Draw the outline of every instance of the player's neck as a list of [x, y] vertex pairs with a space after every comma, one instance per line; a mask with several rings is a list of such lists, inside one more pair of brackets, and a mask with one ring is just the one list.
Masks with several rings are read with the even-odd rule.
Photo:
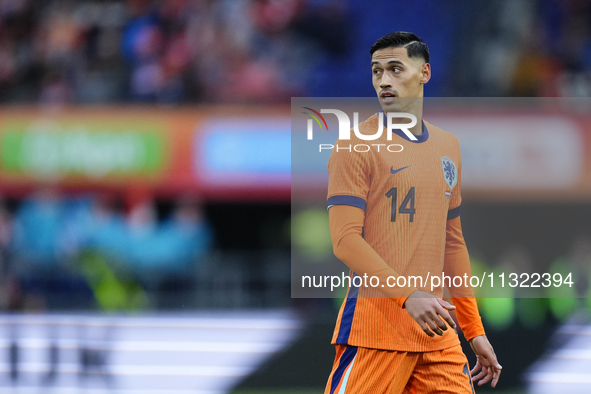
[[[422, 135], [423, 131], [422, 111], [422, 107], [414, 108], [406, 109], [400, 112], [410, 113], [416, 117], [416, 124], [412, 127], [408, 129], [413, 135]], [[407, 118], [393, 118], [392, 122], [398, 124], [410, 123], [409, 120], [411, 119]]]
[[418, 115], [414, 115], [417, 117], [417, 121], [416, 125], [411, 128], [409, 128], [409, 131], [414, 135], [422, 135], [424, 131], [423, 128], [422, 114]]

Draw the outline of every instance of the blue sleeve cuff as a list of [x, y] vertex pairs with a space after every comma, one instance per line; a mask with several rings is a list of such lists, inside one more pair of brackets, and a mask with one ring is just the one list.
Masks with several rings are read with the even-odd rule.
[[335, 196], [328, 198], [327, 205], [327, 209], [335, 205], [347, 205], [359, 208], [365, 210], [366, 205], [366, 201], [360, 197], [344, 195], [338, 195], [340, 196]]
[[455, 219], [456, 218], [460, 216], [461, 210], [461, 205], [457, 207], [450, 210], [448, 210], [447, 220]]

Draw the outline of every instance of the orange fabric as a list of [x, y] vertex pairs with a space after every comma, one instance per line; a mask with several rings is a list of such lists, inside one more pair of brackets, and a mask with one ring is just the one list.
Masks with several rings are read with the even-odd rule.
[[[471, 277], [470, 259], [463, 236], [460, 217], [458, 217], [447, 221], [446, 234], [446, 246], [444, 268], [445, 275], [456, 276], [464, 276]], [[452, 302], [457, 308], [455, 310], [458, 322], [465, 337], [468, 341], [477, 336], [485, 334], [472, 287], [453, 287], [449, 289]]]
[[[345, 263], [348, 267], [361, 276], [366, 275], [380, 277], [380, 283], [386, 283], [389, 276], [397, 277], [398, 275], [376, 252], [361, 236], [365, 214], [362, 209], [345, 205], [333, 206], [329, 211], [329, 221], [331, 234], [335, 256]], [[410, 294], [418, 289], [414, 287], [400, 288], [387, 286], [379, 289], [383, 293], [401, 307]]]
[[[426, 122], [429, 138], [422, 142], [410, 142], [395, 134], [388, 141], [386, 132], [375, 141], [362, 141], [353, 132], [349, 141], [338, 140], [329, 160], [329, 183], [328, 188], [330, 228], [335, 254], [352, 269], [351, 276], [367, 274], [383, 278], [389, 276], [416, 276], [441, 275], [447, 261], [449, 267], [457, 262], [464, 263], [467, 252], [463, 238], [453, 222], [448, 229], [448, 212], [461, 205], [461, 160], [459, 143], [456, 137]], [[434, 351], [455, 346], [460, 342], [454, 330], [447, 330], [443, 336], [428, 337], [401, 306], [414, 288], [380, 287], [351, 288], [339, 312], [332, 343], [378, 349], [414, 352]], [[458, 312], [458, 319], [468, 336], [481, 331], [481, 325], [475, 304], [459, 297], [453, 301], [465, 311]], [[454, 177], [458, 182], [452, 187], [445, 181], [442, 158], [447, 158], [455, 164]], [[359, 124], [360, 133], [373, 135], [378, 125], [377, 114]], [[365, 152], [342, 149], [360, 144], [373, 145], [375, 149]], [[417, 289], [443, 297], [443, 286], [431, 290], [429, 283]], [[382, 147], [397, 143], [404, 147], [403, 152], [390, 152]], [[351, 199], [365, 203], [365, 209], [350, 206]], [[382, 143], [379, 153], [375, 147]], [[465, 270], [463, 266], [455, 269]]]
[[[336, 345], [337, 352], [331, 373], [324, 394], [337, 394], [341, 392], [345, 394], [415, 394], [435, 392], [445, 394], [473, 394], [473, 388], [470, 375], [468, 362], [459, 344], [450, 348], [428, 352], [405, 352], [363, 348], [357, 348], [354, 362], [341, 367], [341, 358], [349, 347], [345, 345]], [[344, 373], [339, 373], [339, 368], [344, 369], [350, 367], [348, 376]], [[339, 378], [337, 384], [333, 386], [333, 378]]]

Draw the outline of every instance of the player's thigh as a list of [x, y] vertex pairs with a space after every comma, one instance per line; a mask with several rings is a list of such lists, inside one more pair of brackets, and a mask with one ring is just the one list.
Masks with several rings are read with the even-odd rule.
[[401, 394], [412, 372], [418, 358], [418, 353], [410, 353], [337, 345], [337, 354], [324, 394]]
[[422, 353], [419, 359], [412, 375], [407, 385], [405, 393], [417, 394], [422, 393], [461, 394], [473, 394], [474, 390], [470, 375], [470, 371], [467, 359], [462, 350], [460, 344], [451, 348], [438, 351], [428, 352]]

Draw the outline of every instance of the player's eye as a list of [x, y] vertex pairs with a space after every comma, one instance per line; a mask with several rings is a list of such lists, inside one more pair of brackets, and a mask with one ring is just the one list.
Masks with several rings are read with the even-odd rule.
[[398, 73], [402, 71], [403, 70], [399, 67], [395, 67], [391, 70], [395, 73]]
[[381, 70], [379, 69], [374, 69], [373, 72], [374, 75], [379, 75], [381, 72]]

